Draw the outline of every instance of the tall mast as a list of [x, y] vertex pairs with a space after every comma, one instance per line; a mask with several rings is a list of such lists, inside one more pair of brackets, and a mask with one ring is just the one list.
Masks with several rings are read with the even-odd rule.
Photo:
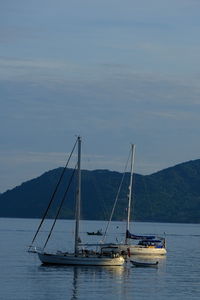
[[[134, 157], [135, 153], [135, 146], [133, 143], [131, 146], [131, 165], [130, 180], [129, 187], [128, 200], [127, 217], [126, 231], [129, 230], [130, 216], [131, 207], [132, 193], [133, 174]], [[126, 236], [125, 240], [125, 244], [127, 244], [128, 240]]]
[[79, 234], [79, 226], [80, 214], [80, 210], [81, 192], [81, 138], [82, 137], [78, 136], [78, 164], [77, 168], [78, 170], [77, 179], [77, 183], [76, 200], [76, 215], [75, 232], [75, 255], [79, 254], [78, 253]]

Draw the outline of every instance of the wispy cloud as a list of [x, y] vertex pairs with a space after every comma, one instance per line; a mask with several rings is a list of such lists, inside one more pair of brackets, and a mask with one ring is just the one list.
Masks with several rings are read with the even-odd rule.
[[[116, 0], [98, 2], [89, 0], [83, 1], [29, 1], [21, 0], [19, 1], [2, 1], [0, 13], [0, 37], [1, 45], [0, 68], [0, 134], [2, 157], [1, 164], [4, 169], [0, 175], [5, 178], [0, 181], [5, 186], [9, 182], [24, 180], [56, 166], [64, 161], [63, 153], [74, 135], [78, 133], [85, 137], [88, 142], [91, 153], [95, 159], [97, 167], [118, 169], [130, 142], [138, 144], [138, 163], [136, 171], [144, 173], [159, 169], [177, 161], [198, 157], [200, 145], [199, 136], [200, 74], [199, 70], [200, 44], [198, 39], [200, 22], [199, 15], [200, 2], [193, 0], [170, 0], [166, 2], [158, 0], [131, 1], [123, 2]], [[13, 175], [11, 163], [17, 168]], [[8, 177], [12, 173], [13, 179]]]

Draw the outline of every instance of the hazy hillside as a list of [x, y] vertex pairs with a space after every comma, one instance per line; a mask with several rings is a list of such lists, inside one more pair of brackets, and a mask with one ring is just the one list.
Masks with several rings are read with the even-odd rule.
[[[134, 177], [134, 220], [149, 221], [172, 222], [189, 222], [200, 223], [200, 159], [183, 163], [148, 176], [136, 175]], [[0, 195], [0, 217], [29, 217], [33, 218], [42, 216], [48, 204], [62, 170], [62, 168], [58, 168], [45, 173], [39, 177], [26, 182], [19, 186]], [[82, 218], [87, 219], [108, 219], [116, 196], [117, 191], [122, 175], [121, 173], [102, 170], [88, 171], [84, 170], [82, 173]], [[60, 217], [74, 218], [75, 181], [73, 182], [69, 190], [69, 195], [66, 199], [65, 204], [61, 213]], [[114, 217], [116, 219], [125, 219], [127, 198], [128, 173], [126, 174], [124, 186], [117, 207]], [[49, 213], [48, 217], [53, 217], [65, 190], [72, 170], [68, 170], [65, 176], [63, 184], [57, 195], [56, 200]]]

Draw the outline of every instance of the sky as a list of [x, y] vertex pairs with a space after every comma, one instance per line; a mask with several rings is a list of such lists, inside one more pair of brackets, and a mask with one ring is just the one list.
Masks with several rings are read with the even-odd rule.
[[0, 192], [4, 192], [26, 181], [39, 176], [49, 170], [65, 165], [68, 153], [71, 151], [77, 135], [81, 135], [83, 142], [82, 166], [86, 169], [106, 169], [122, 172], [132, 142], [136, 145], [135, 163], [134, 167], [136, 173], [147, 175], [189, 160], [199, 159], [200, 139], [200, 1], [196, 0], [100, 0], [29, 0], [0, 0], [0, 142]]

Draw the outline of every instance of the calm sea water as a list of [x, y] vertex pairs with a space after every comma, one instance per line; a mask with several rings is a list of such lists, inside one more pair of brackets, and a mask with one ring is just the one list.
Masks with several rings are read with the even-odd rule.
[[[58, 267], [50, 267], [42, 266], [36, 254], [28, 254], [26, 250], [39, 224], [39, 220], [25, 219], [0, 219], [0, 299], [3, 300], [62, 300], [71, 299], [75, 300], [106, 299], [112, 300], [123, 299], [131, 299], [135, 300], [140, 299], [175, 299], [200, 299], [200, 225], [153, 223], [134, 223], [134, 232], [140, 234], [166, 234], [168, 252], [166, 258], [159, 259], [159, 265], [157, 269], [153, 268], [135, 268], [128, 263], [123, 267], [76, 267], [72, 266]], [[48, 245], [49, 249], [57, 248], [63, 250], [71, 247], [71, 240], [74, 229], [72, 221], [59, 221], [56, 227], [51, 241]], [[87, 236], [86, 232], [105, 228], [105, 223], [93, 221], [83, 221], [81, 227], [81, 238], [85, 241], [96, 241], [97, 237], [91, 237]], [[114, 241], [117, 233], [117, 240], [122, 240], [122, 235], [124, 228], [124, 222], [112, 222], [108, 239]], [[40, 245], [46, 236], [51, 222], [49, 219], [43, 228], [42, 232], [39, 237], [37, 244]]]

